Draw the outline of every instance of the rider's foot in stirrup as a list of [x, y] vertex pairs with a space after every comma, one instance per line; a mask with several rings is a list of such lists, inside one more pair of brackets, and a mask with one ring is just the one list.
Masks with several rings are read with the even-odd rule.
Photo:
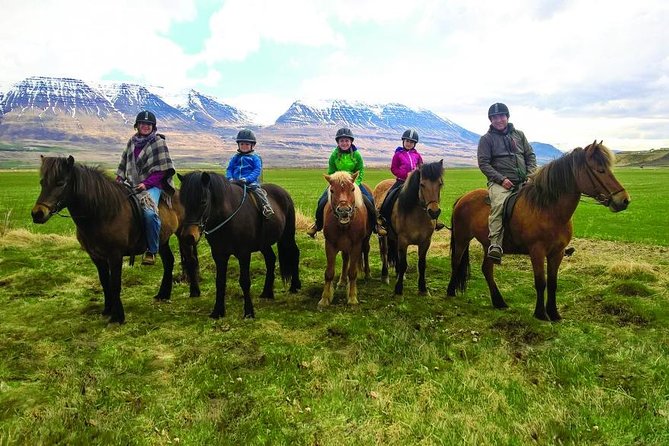
[[435, 230], [438, 231], [439, 231], [445, 227], [445, 224], [437, 220], [435, 224]]
[[315, 238], [315, 236], [318, 231], [318, 230], [315, 223], [307, 229], [307, 235], [311, 237], [311, 238]]
[[270, 218], [274, 215], [274, 211], [273, 210], [270, 206], [266, 205], [265, 205], [262, 212], [265, 219], [269, 219]]
[[502, 248], [498, 245], [493, 244], [488, 247], [487, 257], [491, 259], [493, 263], [500, 264], [502, 259], [503, 252]]

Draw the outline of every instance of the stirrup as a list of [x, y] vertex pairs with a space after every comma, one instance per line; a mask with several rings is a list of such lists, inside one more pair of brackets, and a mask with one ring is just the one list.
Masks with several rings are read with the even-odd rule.
[[377, 234], [380, 236], [387, 236], [388, 232], [386, 228], [381, 224], [377, 224], [376, 231], [377, 229]]
[[265, 205], [263, 208], [262, 213], [265, 218], [268, 219], [275, 214], [273, 210], [269, 205]]
[[312, 237], [310, 238], [315, 238], [315, 236], [318, 231], [316, 224], [314, 224], [308, 228], [306, 232], [308, 236]]

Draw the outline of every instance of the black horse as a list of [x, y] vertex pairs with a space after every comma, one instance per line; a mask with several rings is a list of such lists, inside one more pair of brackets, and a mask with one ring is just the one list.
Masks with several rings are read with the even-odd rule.
[[[76, 163], [71, 157], [42, 157], [41, 174], [41, 192], [32, 211], [33, 221], [38, 224], [46, 223], [53, 214], [67, 207], [77, 228], [77, 237], [83, 249], [89, 254], [97, 269], [105, 300], [102, 314], [110, 316], [111, 323], [123, 323], [125, 319], [124, 309], [120, 298], [122, 261], [124, 256], [142, 254], [147, 248], [141, 229], [141, 223], [134, 220], [132, 207], [125, 187], [111, 178], [99, 169]], [[159, 300], [167, 300], [171, 297], [174, 259], [169, 243], [171, 235], [177, 233], [183, 214], [177, 191], [171, 198], [171, 207], [161, 198], [159, 206], [161, 225], [159, 251], [163, 266], [163, 275], [160, 288], [155, 298]], [[198, 295], [196, 266], [184, 267], [191, 272], [191, 296]], [[185, 253], [189, 258], [196, 258], [195, 250], [180, 243], [183, 265]]]
[[[225, 177], [214, 172], [193, 172], [178, 176], [181, 181], [181, 198], [186, 214], [182, 236], [194, 246], [204, 233], [211, 247], [212, 255], [216, 265], [216, 302], [210, 317], [215, 318], [225, 316], [225, 298], [228, 262], [231, 255], [237, 257], [240, 267], [239, 283], [244, 295], [244, 317], [255, 317], [250, 294], [250, 261], [252, 252], [260, 251], [265, 258], [266, 272], [264, 287], [260, 297], [273, 299], [276, 258], [272, 246], [277, 243], [281, 278], [286, 282], [290, 280], [290, 292], [295, 293], [301, 286], [299, 275], [299, 249], [295, 241], [295, 208], [291, 197], [283, 188], [272, 184], [263, 184], [275, 213], [271, 218], [266, 220], [259, 211], [252, 192], [245, 186], [230, 182]], [[189, 271], [189, 275], [196, 274]]]

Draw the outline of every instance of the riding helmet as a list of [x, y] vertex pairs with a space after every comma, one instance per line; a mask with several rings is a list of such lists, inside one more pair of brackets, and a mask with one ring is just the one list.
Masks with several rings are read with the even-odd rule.
[[354, 140], [354, 136], [350, 128], [343, 127], [345, 128], [341, 128], [336, 132], [335, 141], [338, 142], [340, 138], [345, 137], [350, 138], [352, 142]]
[[405, 130], [402, 136], [402, 140], [408, 140], [417, 143], [419, 142], [419, 136], [416, 130], [412, 129]]
[[134, 128], [137, 128], [138, 124], [141, 123], [146, 123], [151, 124], [155, 127], [157, 123], [156, 117], [154, 113], [150, 111], [146, 110], [139, 112], [136, 118], [134, 125]]
[[491, 105], [488, 111], [488, 116], [489, 120], [492, 116], [496, 115], [505, 114], [508, 118], [510, 115], [508, 107], [505, 104], [501, 103], [496, 103], [492, 105]]
[[252, 131], [248, 129], [244, 129], [239, 131], [237, 135], [236, 140], [237, 143], [244, 142], [248, 142], [254, 144], [256, 144], [256, 137], [253, 131]]

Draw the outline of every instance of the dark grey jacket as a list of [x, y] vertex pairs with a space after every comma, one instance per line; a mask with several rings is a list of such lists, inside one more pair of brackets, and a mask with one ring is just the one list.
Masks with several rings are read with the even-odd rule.
[[477, 155], [479, 167], [489, 182], [501, 184], [506, 177], [516, 185], [523, 183], [529, 174], [533, 173], [536, 169], [536, 157], [532, 148], [522, 131], [516, 130], [510, 122], [505, 132], [499, 132], [491, 126], [488, 132], [480, 138]]

